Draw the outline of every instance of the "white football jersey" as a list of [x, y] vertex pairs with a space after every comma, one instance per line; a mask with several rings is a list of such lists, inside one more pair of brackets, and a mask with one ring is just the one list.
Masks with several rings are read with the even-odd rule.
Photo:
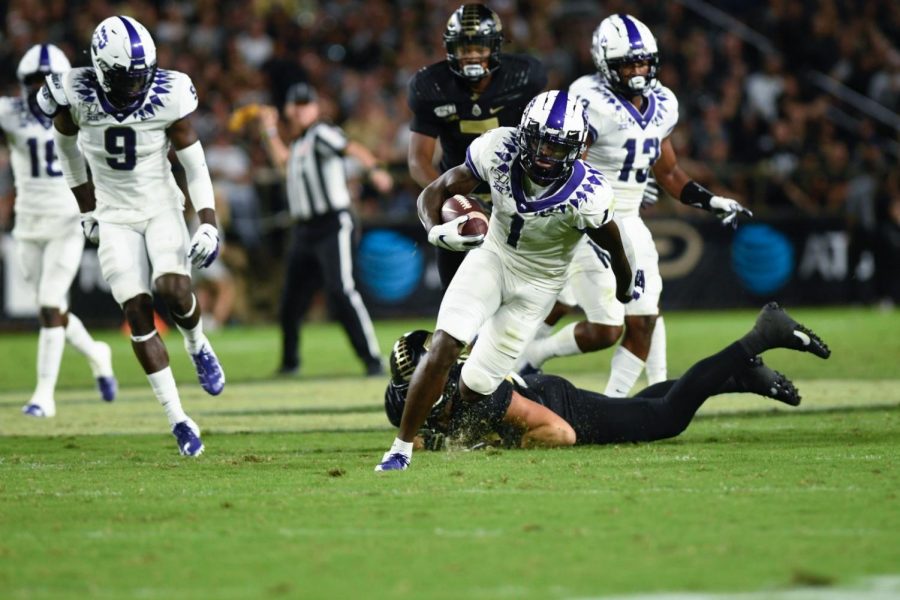
[[142, 105], [129, 112], [122, 112], [111, 106], [101, 93], [93, 67], [72, 69], [61, 78], [62, 88], [69, 103], [71, 116], [80, 129], [79, 142], [91, 171], [97, 200], [96, 219], [113, 223], [133, 223], [149, 219], [171, 205], [183, 208], [184, 196], [176, 184], [168, 157], [170, 144], [166, 131], [173, 123], [194, 111], [198, 105], [196, 92], [189, 77], [181, 72], [158, 69], [154, 81]]
[[672, 91], [659, 83], [646, 93], [644, 111], [638, 110], [628, 100], [616, 94], [607, 87], [603, 78], [598, 74], [582, 76], [570, 86], [569, 91], [579, 96], [586, 105], [593, 141], [587, 153], [587, 161], [606, 175], [615, 193], [615, 208], [618, 216], [638, 216], [642, 197], [651, 168], [659, 156], [662, 141], [670, 135], [678, 120], [678, 101]]
[[503, 257], [505, 265], [522, 277], [545, 289], [559, 289], [576, 246], [586, 229], [599, 228], [612, 219], [612, 188], [601, 173], [583, 161], [576, 161], [569, 177], [558, 189], [540, 198], [528, 197], [523, 187], [524, 172], [517, 158], [519, 149], [515, 139], [516, 128], [502, 127], [488, 131], [473, 142], [467, 150], [466, 165], [477, 178], [490, 184], [493, 207], [484, 246], [497, 252]]
[[66, 182], [56, 156], [52, 120], [41, 114], [35, 114], [29, 107], [27, 101], [20, 97], [1, 97], [0, 102], [0, 125], [9, 147], [16, 194], [14, 209], [17, 216], [54, 217], [78, 215], [78, 205]]

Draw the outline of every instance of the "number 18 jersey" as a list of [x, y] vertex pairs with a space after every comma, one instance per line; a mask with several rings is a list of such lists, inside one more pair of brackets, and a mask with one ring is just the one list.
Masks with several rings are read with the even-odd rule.
[[638, 109], [627, 99], [610, 90], [601, 76], [595, 74], [581, 77], [571, 85], [569, 91], [579, 96], [586, 105], [593, 140], [587, 155], [587, 161], [606, 175], [615, 192], [617, 216], [638, 216], [641, 200], [651, 168], [659, 157], [662, 141], [670, 135], [678, 120], [678, 102], [673, 92], [659, 83], [645, 94], [643, 108]]
[[140, 105], [126, 111], [118, 110], [107, 102], [99, 87], [93, 67], [73, 69], [61, 77], [55, 75], [48, 78], [54, 97], [63, 92], [73, 120], [80, 128], [79, 143], [91, 170], [97, 202], [95, 217], [102, 221], [125, 224], [147, 220], [163, 210], [174, 206], [183, 207], [184, 197], [175, 181], [168, 158], [170, 144], [166, 131], [173, 123], [194, 111], [198, 105], [197, 95], [189, 77], [181, 72], [159, 69], [146, 96]]
[[17, 216], [16, 230], [17, 236], [37, 234], [39, 229], [45, 234], [58, 233], [58, 217], [72, 218], [78, 213], [77, 203], [66, 183], [56, 157], [53, 135], [52, 122], [41, 113], [35, 113], [22, 97], [2, 97], [0, 101], [0, 128], [5, 136], [10, 152], [16, 195], [14, 209]]

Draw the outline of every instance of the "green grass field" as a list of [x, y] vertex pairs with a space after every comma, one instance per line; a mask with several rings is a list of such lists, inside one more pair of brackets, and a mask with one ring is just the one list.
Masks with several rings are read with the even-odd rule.
[[[304, 329], [304, 370], [298, 379], [271, 379], [279, 346], [275, 329], [230, 329], [211, 336], [230, 380], [223, 395], [212, 399], [199, 390], [177, 333], [166, 338], [187, 411], [201, 425], [208, 452], [196, 460], [179, 457], [164, 417], [121, 334], [107, 331], [122, 389], [115, 404], [96, 399], [87, 365], [67, 349], [60, 379], [55, 420], [31, 420], [19, 415], [33, 384], [35, 334], [2, 334], [0, 351], [0, 598], [593, 598], [642, 594], [654, 598], [721, 598], [729, 592], [748, 598], [900, 598], [900, 371], [900, 315], [848, 309], [791, 311], [825, 338], [834, 352], [829, 362], [785, 350], [767, 353], [766, 362], [793, 377], [805, 399], [798, 410], [753, 396], [721, 396], [707, 403], [686, 433], [674, 440], [650, 444], [550, 450], [417, 453], [409, 472], [377, 475], [371, 471], [394, 436], [381, 410], [384, 379], [364, 379], [341, 330], [325, 323]], [[752, 324], [753, 311], [667, 314], [670, 372], [674, 375], [738, 336]], [[546, 366], [583, 386], [603, 389], [609, 352], [553, 361]], [[393, 321], [376, 324], [384, 350], [403, 331], [431, 323]]]

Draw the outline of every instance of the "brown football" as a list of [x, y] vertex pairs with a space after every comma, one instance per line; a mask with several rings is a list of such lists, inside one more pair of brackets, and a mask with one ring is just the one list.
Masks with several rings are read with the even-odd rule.
[[482, 207], [479, 200], [471, 196], [464, 196], [458, 194], [446, 200], [443, 204], [441, 212], [442, 222], [446, 223], [462, 215], [470, 215], [470, 219], [461, 225], [459, 233], [466, 236], [483, 235], [487, 234], [489, 219]]

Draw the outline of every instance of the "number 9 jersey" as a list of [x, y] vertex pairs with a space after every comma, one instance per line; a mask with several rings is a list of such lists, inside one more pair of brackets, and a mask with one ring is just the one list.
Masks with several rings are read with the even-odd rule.
[[616, 214], [621, 217], [637, 216], [650, 170], [659, 157], [662, 141], [670, 135], [678, 121], [678, 101], [672, 91], [658, 83], [645, 93], [642, 110], [636, 109], [629, 99], [612, 91], [599, 74], [582, 76], [569, 87], [570, 93], [578, 95], [586, 106], [590, 128], [590, 144], [586, 161], [605, 174], [614, 191]]
[[95, 217], [102, 222], [126, 224], [148, 220], [165, 209], [173, 207], [183, 209], [184, 197], [175, 180], [168, 157], [170, 143], [165, 131], [175, 122], [193, 112], [198, 105], [196, 92], [189, 77], [181, 72], [159, 69], [143, 101], [126, 109], [118, 109], [107, 102], [100, 90], [94, 68], [75, 68], [64, 75], [48, 75], [46, 87], [56, 103], [62, 106], [68, 105], [72, 119], [79, 128], [79, 143], [91, 171], [97, 200]]

